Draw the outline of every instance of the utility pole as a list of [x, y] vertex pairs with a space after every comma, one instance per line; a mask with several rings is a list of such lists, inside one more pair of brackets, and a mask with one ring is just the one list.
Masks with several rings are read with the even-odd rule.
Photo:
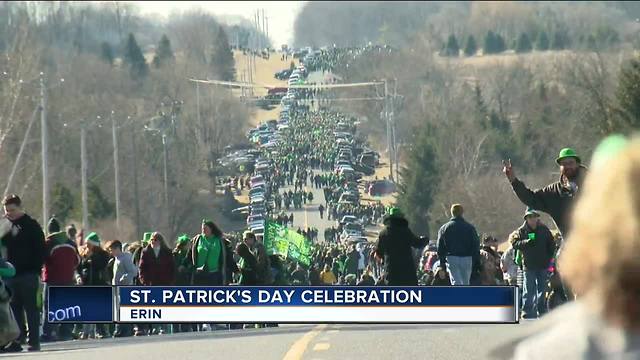
[[115, 196], [116, 218], [116, 232], [118, 238], [121, 230], [120, 214], [120, 188], [119, 165], [118, 146], [117, 131], [117, 127], [116, 120], [114, 116], [114, 112], [112, 109], [110, 116], [111, 116], [112, 128], [113, 150], [114, 165], [115, 185]]
[[81, 181], [82, 213], [82, 230], [89, 230], [88, 208], [87, 179], [87, 166], [86, 143], [86, 122], [87, 121], [83, 120], [81, 126], [80, 140], [81, 146]]
[[[135, 222], [136, 236], [141, 236], [140, 227], [140, 206], [139, 202], [138, 179], [137, 154], [137, 145], [135, 129], [135, 123], [132, 123], [131, 135], [132, 141], [132, 150], [133, 152], [132, 157], [134, 172], [134, 180], [133, 178], [134, 186], [134, 195], [135, 217]], [[130, 120], [130, 117], [127, 119]]]
[[162, 131], [163, 156], [164, 176], [164, 195], [165, 209], [167, 216], [167, 228], [169, 225], [169, 208], [168, 185], [168, 157], [167, 140], [166, 129]]
[[266, 31], [267, 29], [267, 35], [266, 33], [267, 39], [267, 43], [268, 41], [267, 46], [269, 42], [271, 42], [269, 38], [269, 19], [268, 17], [264, 20], [266, 20], [267, 27]]
[[42, 204], [43, 218], [42, 224], [45, 224], [49, 218], [49, 191], [48, 166], [48, 140], [47, 117], [47, 99], [45, 75], [42, 71], [40, 74], [41, 96], [41, 139], [42, 161], [42, 182], [43, 200]]
[[198, 125], [199, 126], [201, 125], [200, 114], [200, 93], [199, 84], [200, 83], [196, 82], [196, 117]]
[[33, 124], [34, 124], [38, 114], [38, 110], [41, 108], [39, 104], [34, 110], [23, 139], [22, 143], [15, 161], [4, 191], [3, 196], [6, 196], [9, 192], [11, 188], [15, 174], [21, 161], [23, 153], [26, 147]]
[[389, 176], [391, 181], [395, 180], [394, 179], [393, 172], [393, 164], [394, 160], [393, 147], [392, 132], [391, 123], [392, 111], [390, 108], [390, 96], [388, 92], [388, 84], [386, 78], [384, 81], [384, 108], [383, 112], [386, 123], [387, 141], [387, 150], [389, 161]]
[[266, 40], [264, 37], [266, 33], [266, 28], [265, 15], [265, 11], [263, 7], [262, 12], [262, 35], [264, 36], [260, 37], [263, 39], [263, 44], [262, 49], [267, 48], [267, 45]]
[[399, 156], [397, 140], [396, 133], [396, 124], [395, 117], [396, 105], [399, 105], [395, 102], [398, 98], [402, 98], [402, 96], [398, 96], [397, 91], [397, 77], [394, 81], [393, 107], [393, 120], [392, 124], [393, 128], [393, 138], [394, 150], [396, 173], [396, 181], [400, 181], [399, 168]]

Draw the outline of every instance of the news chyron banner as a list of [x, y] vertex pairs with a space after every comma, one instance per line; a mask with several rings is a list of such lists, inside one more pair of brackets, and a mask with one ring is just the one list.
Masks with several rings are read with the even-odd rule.
[[49, 291], [48, 315], [51, 322], [76, 322], [167, 323], [380, 323], [517, 323], [519, 318], [518, 287], [498, 286], [475, 287], [471, 286], [443, 287], [363, 287], [341, 286], [309, 287], [252, 287], [237, 286], [215, 287], [142, 287], [138, 286], [106, 287], [58, 287], [52, 286]]

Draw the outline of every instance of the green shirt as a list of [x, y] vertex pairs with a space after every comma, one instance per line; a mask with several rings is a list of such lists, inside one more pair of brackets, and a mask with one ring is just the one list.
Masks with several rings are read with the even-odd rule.
[[197, 262], [196, 266], [198, 269], [202, 269], [208, 272], [216, 272], [220, 270], [220, 256], [222, 249], [221, 239], [215, 236], [206, 237], [205, 235], [201, 235], [197, 245]]

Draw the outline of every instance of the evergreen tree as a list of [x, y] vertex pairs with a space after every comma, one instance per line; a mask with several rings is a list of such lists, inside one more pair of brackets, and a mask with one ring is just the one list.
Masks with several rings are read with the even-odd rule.
[[221, 80], [230, 81], [234, 80], [235, 74], [234, 61], [233, 54], [230, 47], [227, 36], [222, 26], [220, 26], [214, 42], [213, 49], [210, 62], [214, 72]]
[[475, 39], [473, 35], [469, 35], [467, 39], [466, 44], [464, 50], [464, 54], [467, 56], [472, 56], [476, 54], [477, 50], [477, 44]]
[[56, 183], [53, 188], [51, 193], [52, 199], [52, 206], [51, 204], [52, 213], [55, 214], [57, 219], [62, 223], [66, 221], [73, 210], [75, 201], [74, 197], [71, 191], [66, 187], [60, 183]]
[[563, 31], [557, 30], [554, 33], [553, 38], [551, 44], [551, 49], [556, 50], [562, 50], [568, 47], [568, 41], [566, 35]]
[[590, 50], [594, 51], [598, 49], [598, 45], [595, 37], [593, 34], [589, 34], [589, 35], [586, 40], [586, 47], [589, 51]]
[[172, 50], [170, 41], [166, 35], [163, 35], [160, 41], [156, 50], [156, 53], [153, 59], [153, 64], [157, 69], [164, 64], [173, 62], [174, 58], [174, 55]]
[[550, 44], [549, 43], [549, 39], [546, 32], [544, 31], [540, 31], [537, 38], [536, 45], [536, 49], [541, 51], [545, 51], [549, 49]]
[[616, 88], [617, 113], [620, 123], [611, 125], [607, 132], [624, 131], [629, 131], [640, 128], [640, 58], [636, 57], [624, 65], [620, 72], [617, 89]]
[[127, 42], [124, 53], [123, 62], [129, 66], [130, 72], [132, 79], [137, 80], [144, 78], [148, 73], [148, 66], [146, 62], [145, 58], [136, 40], [134, 35], [130, 32]]
[[532, 45], [528, 35], [525, 32], [521, 33], [518, 39], [515, 50], [518, 53], [523, 53], [530, 52], [532, 49]]
[[480, 86], [476, 83], [474, 90], [475, 109], [478, 116], [478, 121], [485, 130], [487, 128], [488, 116], [488, 108], [484, 100]]
[[456, 38], [455, 35], [451, 34], [452, 35], [449, 35], [447, 43], [444, 54], [446, 56], [458, 57], [459, 55], [459, 46]]
[[408, 221], [411, 227], [416, 233], [423, 234], [429, 234], [430, 211], [434, 201], [434, 197], [440, 182], [438, 171], [438, 160], [434, 143], [434, 134], [429, 125], [425, 124], [415, 139], [409, 151], [407, 165], [402, 170], [401, 182], [399, 188], [398, 205], [405, 214]]
[[500, 34], [496, 34], [495, 37], [495, 47], [496, 53], [501, 53], [507, 50], [507, 48], [505, 40]]
[[95, 219], [103, 219], [112, 216], [114, 212], [114, 205], [110, 203], [101, 191], [98, 185], [92, 182], [91, 182], [87, 188], [88, 192], [88, 213], [90, 218]]
[[103, 42], [101, 45], [101, 59], [110, 65], [113, 65], [114, 61], [114, 55], [113, 50], [111, 46], [108, 42]]
[[484, 41], [484, 54], [494, 54], [497, 52], [496, 49], [496, 37], [494, 33], [490, 30], [489, 30], [486, 35]]

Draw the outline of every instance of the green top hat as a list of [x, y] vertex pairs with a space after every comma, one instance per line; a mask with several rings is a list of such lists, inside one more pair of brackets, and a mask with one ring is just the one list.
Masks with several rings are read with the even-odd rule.
[[560, 152], [558, 158], [556, 159], [556, 163], [559, 164], [562, 159], [572, 157], [576, 159], [578, 163], [581, 163], [581, 159], [573, 148], [563, 148]]
[[151, 240], [151, 239], [153, 232], [145, 232], [143, 235], [142, 243], [144, 244], [148, 244]]

